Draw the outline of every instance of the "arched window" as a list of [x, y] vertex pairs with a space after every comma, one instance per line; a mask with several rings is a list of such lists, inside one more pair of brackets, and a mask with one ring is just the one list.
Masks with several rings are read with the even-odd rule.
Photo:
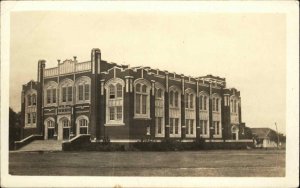
[[36, 109], [37, 102], [36, 98], [37, 94], [37, 91], [35, 89], [31, 89], [27, 91], [26, 90], [25, 97], [25, 126], [31, 128], [36, 127], [37, 117], [36, 118], [37, 107]]
[[65, 118], [65, 119], [62, 120], [63, 129], [64, 128], [69, 128], [70, 124], [69, 126], [69, 120]]
[[47, 123], [47, 127], [50, 128], [54, 128], [55, 127], [54, 122], [53, 120], [48, 120]]
[[27, 106], [31, 106], [32, 104], [32, 100], [31, 95], [27, 95]]
[[36, 94], [32, 94], [31, 98], [32, 96], [32, 101], [31, 101], [33, 106], [37, 105], [36, 104]]
[[90, 101], [90, 91], [91, 79], [89, 77], [83, 76], [78, 79], [77, 79], [75, 84], [76, 90], [76, 103], [89, 103]]
[[171, 86], [169, 89], [169, 100], [170, 98], [169, 107], [169, 115], [170, 133], [170, 137], [180, 137], [181, 135], [181, 108], [180, 101], [181, 91], [178, 87], [174, 86]]
[[125, 85], [123, 80], [119, 78], [115, 78], [110, 80], [105, 84], [106, 94], [106, 122], [105, 126], [112, 125], [124, 125], [123, 116], [123, 103], [124, 87]]
[[221, 138], [222, 136], [222, 131], [221, 114], [221, 98], [219, 94], [214, 93], [212, 96], [212, 110], [213, 112], [212, 123], [214, 131], [214, 133], [213, 137], [216, 138]]
[[209, 104], [209, 96], [206, 92], [202, 91], [199, 94], [199, 121], [200, 133], [203, 138], [208, 138], [209, 136]]
[[44, 95], [45, 97], [44, 102], [45, 100], [44, 104], [47, 106], [56, 105], [57, 101], [57, 83], [52, 81], [48, 82], [47, 82], [44, 87], [45, 89], [44, 91], [45, 95]]
[[50, 117], [48, 117], [44, 122], [45, 129], [44, 130], [44, 138], [47, 139], [54, 139], [54, 136], [56, 136], [55, 125], [55, 123], [54, 118]]
[[185, 92], [185, 117], [186, 135], [188, 137], [195, 137], [196, 135], [196, 128], [195, 123], [196, 125], [196, 117], [195, 102], [195, 92], [191, 89], [186, 89]]
[[134, 82], [135, 94], [135, 118], [150, 118], [150, 94], [151, 84], [146, 80], [142, 79], [138, 79]]
[[65, 105], [70, 104], [74, 103], [73, 102], [73, 81], [69, 79], [67, 79], [63, 80], [60, 84], [61, 96], [60, 94], [61, 98], [61, 104]]
[[160, 84], [156, 82], [155, 85], [155, 122], [156, 128], [155, 135], [158, 137], [164, 137], [165, 127], [165, 122], [164, 115], [165, 117], [164, 106], [164, 87]]

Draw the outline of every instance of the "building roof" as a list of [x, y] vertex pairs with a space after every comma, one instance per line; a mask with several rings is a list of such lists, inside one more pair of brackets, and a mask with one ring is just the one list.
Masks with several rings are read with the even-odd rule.
[[269, 128], [251, 128], [252, 134], [257, 136], [259, 138], [268, 138], [270, 137], [270, 133], [275, 133], [275, 131]]

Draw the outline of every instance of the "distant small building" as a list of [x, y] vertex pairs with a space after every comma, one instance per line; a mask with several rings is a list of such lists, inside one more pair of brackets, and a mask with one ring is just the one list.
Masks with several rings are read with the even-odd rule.
[[254, 139], [254, 143], [255, 147], [260, 148], [273, 148], [277, 147], [277, 141], [278, 137], [277, 136], [277, 132], [269, 128], [251, 128], [252, 134]]

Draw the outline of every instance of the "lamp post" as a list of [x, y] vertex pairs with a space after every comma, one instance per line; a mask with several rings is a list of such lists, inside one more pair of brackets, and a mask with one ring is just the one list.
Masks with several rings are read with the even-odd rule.
[[275, 124], [277, 135], [277, 148], [279, 148], [279, 137], [276, 121]]

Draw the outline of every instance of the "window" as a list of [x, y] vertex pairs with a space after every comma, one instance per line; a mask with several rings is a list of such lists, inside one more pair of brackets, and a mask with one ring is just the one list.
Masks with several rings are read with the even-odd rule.
[[179, 134], [179, 118], [170, 118], [170, 134], [176, 134], [174, 135]]
[[47, 123], [47, 127], [50, 128], [54, 128], [54, 121], [50, 120], [48, 120]]
[[28, 95], [27, 98], [27, 102], [28, 106], [31, 106], [32, 104], [31, 99], [31, 95]]
[[194, 133], [194, 119], [186, 119], [186, 134], [189, 135], [193, 135]]
[[32, 123], [35, 124], [36, 122], [36, 113], [32, 113]]
[[124, 81], [118, 78], [116, 78], [107, 82], [105, 86], [106, 90], [106, 100], [107, 104], [106, 111], [106, 125], [123, 125], [123, 103]]
[[68, 98], [67, 96], [68, 100], [68, 101], [72, 101], [72, 89], [73, 89], [71, 85], [70, 87], [69, 85], [67, 94]]
[[32, 105], [36, 106], [34, 105], [36, 105], [36, 95], [34, 94], [32, 94]]
[[65, 88], [62, 88], [62, 102], [66, 102], [67, 100], [67, 88], [63, 87]]
[[207, 94], [201, 92], [199, 98], [199, 106], [200, 110], [204, 111], [208, 110], [207, 103], [208, 105], [208, 98]]
[[84, 88], [84, 92], [85, 100], [90, 100], [90, 96], [89, 98], [90, 92], [90, 85], [88, 84], [83, 85], [86, 86]]
[[63, 128], [69, 128], [69, 120], [67, 119], [63, 119], [62, 122]]
[[68, 104], [72, 104], [73, 102], [73, 81], [69, 79], [67, 79], [63, 80], [60, 84], [60, 87], [61, 95], [59, 96], [63, 96], [61, 98], [61, 102], [64, 103], [66, 103], [62, 105]]
[[140, 79], [135, 82], [135, 118], [150, 118], [150, 87], [151, 85], [146, 80]]
[[85, 119], [80, 119], [79, 122], [79, 133], [82, 134], [88, 134], [88, 121]]
[[161, 84], [157, 83], [155, 83], [155, 117], [156, 133], [155, 131], [156, 136], [160, 137], [164, 137], [164, 114], [165, 116], [164, 107], [164, 92], [163, 87]]
[[213, 124], [215, 132], [215, 136], [220, 136], [221, 134], [221, 129], [220, 122], [218, 121], [213, 121]]
[[221, 100], [220, 97], [216, 94], [215, 93], [212, 99], [212, 111], [219, 112], [220, 112], [221, 105], [221, 101], [220, 103]]
[[208, 122], [207, 120], [200, 120], [200, 126], [201, 134], [204, 135], [208, 135], [208, 129], [209, 131]]
[[90, 86], [91, 80], [90, 78], [86, 76], [83, 76], [77, 79], [76, 80], [75, 85], [76, 91], [76, 95], [75, 100], [76, 98], [76, 103], [85, 103], [90, 102]]
[[83, 88], [84, 86], [83, 85], [79, 85], [78, 88], [79, 96], [79, 100], [82, 101], [83, 99], [83, 95], [84, 89]]
[[169, 94], [170, 103], [169, 108], [169, 113], [170, 133], [170, 137], [180, 137], [181, 135], [181, 109], [180, 100], [181, 92], [177, 87], [173, 86], [171, 86], [169, 90], [170, 91]]
[[57, 83], [52, 81], [46, 83], [44, 89], [45, 87], [44, 94], [45, 92], [45, 96], [44, 100], [46, 105], [55, 105], [57, 101]]
[[31, 124], [31, 113], [28, 113], [27, 116], [27, 124]]
[[194, 107], [195, 107], [194, 102], [195, 104], [195, 92], [191, 89], [187, 89], [185, 92], [185, 125], [186, 129], [185, 129], [187, 137], [195, 137], [196, 135], [195, 118], [196, 120], [196, 111]]

